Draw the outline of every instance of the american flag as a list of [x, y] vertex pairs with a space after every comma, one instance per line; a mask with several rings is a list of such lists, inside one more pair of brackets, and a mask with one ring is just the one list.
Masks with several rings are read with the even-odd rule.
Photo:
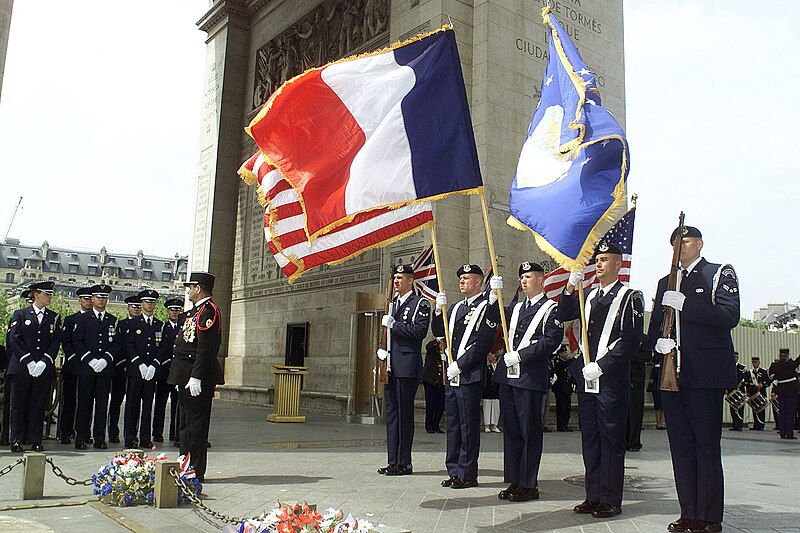
[[383, 208], [357, 214], [352, 220], [309, 242], [306, 230], [303, 207], [296, 192], [275, 167], [267, 162], [259, 151], [245, 162], [239, 170], [239, 174], [245, 182], [251, 185], [258, 183], [258, 194], [260, 203], [265, 206], [264, 221], [265, 237], [271, 252], [282, 271], [292, 283], [308, 270], [322, 264], [337, 265], [370, 249], [384, 246], [408, 236], [432, 224], [433, 217], [430, 203], [415, 204], [395, 209]]
[[434, 259], [433, 248], [431, 244], [412, 264], [414, 272], [413, 288], [414, 293], [422, 296], [430, 300], [435, 300], [439, 291], [436, 266]]

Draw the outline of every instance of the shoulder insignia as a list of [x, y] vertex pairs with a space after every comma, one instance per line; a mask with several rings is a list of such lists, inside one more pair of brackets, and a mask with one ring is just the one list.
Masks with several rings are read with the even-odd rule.
[[725, 265], [722, 270], [721, 273], [721, 277], [729, 277], [734, 279], [734, 280], [738, 278], [736, 278], [736, 274], [733, 268], [729, 265]]
[[487, 326], [494, 329], [495, 328], [497, 327], [497, 323], [489, 321], [487, 318], [486, 322]]
[[555, 319], [554, 322], [557, 327], [562, 327], [563, 325], [559, 320]]
[[430, 301], [426, 299], [422, 299], [420, 303], [420, 306], [425, 307], [430, 307]]
[[738, 292], [738, 288], [736, 287], [731, 287], [726, 284], [722, 284], [722, 288], [728, 292], [733, 294]]
[[17, 321], [12, 321], [10, 325], [10, 327], [14, 328], [13, 327], [17, 324]]

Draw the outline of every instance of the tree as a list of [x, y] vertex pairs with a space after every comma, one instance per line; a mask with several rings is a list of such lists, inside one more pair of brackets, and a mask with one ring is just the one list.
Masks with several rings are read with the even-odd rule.
[[8, 294], [4, 291], [0, 291], [0, 332], [2, 335], [0, 338], [0, 345], [5, 346], [6, 340], [6, 334], [12, 314], [15, 309], [9, 299]]
[[766, 330], [769, 329], [769, 325], [765, 323], [761, 322], [756, 322], [742, 317], [739, 321], [739, 326], [747, 327]]

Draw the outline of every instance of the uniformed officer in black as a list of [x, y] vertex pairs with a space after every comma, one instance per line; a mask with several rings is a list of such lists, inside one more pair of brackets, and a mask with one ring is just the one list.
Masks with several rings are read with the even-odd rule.
[[508, 327], [511, 350], [499, 359], [493, 378], [499, 385], [500, 407], [504, 429], [504, 482], [511, 483], [509, 487], [499, 492], [498, 498], [514, 502], [521, 502], [539, 498], [538, 473], [542, 455], [543, 433], [542, 404], [549, 385], [549, 364], [563, 337], [563, 327], [556, 319], [556, 303], [545, 296], [543, 287], [544, 268], [531, 260], [521, 263], [518, 271], [521, 286], [525, 298], [509, 307], [505, 315], [511, 318]]
[[163, 434], [167, 400], [171, 398], [171, 417], [169, 431], [170, 440], [175, 440], [174, 432], [178, 396], [174, 386], [170, 385], [167, 380], [171, 366], [175, 338], [178, 328], [177, 320], [183, 309], [183, 300], [174, 298], [166, 301], [164, 305], [167, 311], [168, 319], [162, 326], [158, 359], [160, 364], [157, 369], [155, 379], [155, 397], [153, 411], [153, 425], [152, 430], [153, 436], [152, 441], [160, 443], [164, 441]]
[[212, 402], [216, 385], [225, 383], [217, 357], [221, 342], [221, 322], [219, 309], [211, 299], [215, 276], [206, 272], [192, 272], [186, 284], [189, 299], [193, 304], [192, 309], [180, 315], [168, 383], [178, 386], [180, 396], [180, 451], [182, 455], [191, 454], [190, 462], [195, 468], [197, 478], [203, 483], [206, 471], [208, 439]]
[[154, 289], [145, 289], [138, 294], [142, 309], [142, 315], [131, 319], [127, 325], [126, 343], [127, 375], [124, 434], [126, 447], [136, 447], [149, 448], [153, 446], [151, 441], [152, 427], [152, 413], [155, 388], [155, 376], [160, 363], [158, 357], [163, 323], [153, 315], [159, 295]]
[[798, 439], [794, 434], [794, 422], [800, 388], [800, 382], [797, 375], [800, 364], [800, 355], [794, 359], [790, 358], [789, 350], [781, 348], [779, 352], [779, 359], [771, 364], [768, 372], [772, 379], [773, 392], [777, 395], [780, 409], [778, 423], [781, 439]]
[[[3, 410], [2, 427], [0, 430], [0, 445], [7, 446], [10, 444], [10, 423], [11, 401], [11, 389], [10, 382], [7, 378], [3, 393]], [[6, 333], [6, 359], [1, 368], [7, 377], [8, 375], [8, 367], [13, 351], [10, 339], [10, 329], [11, 319], [9, 322]], [[25, 307], [30, 307], [33, 303], [30, 289], [26, 289], [20, 292], [20, 297], [25, 303]], [[26, 434], [24, 430], [21, 433]]]
[[77, 408], [78, 390], [78, 376], [76, 369], [78, 361], [72, 341], [73, 332], [75, 331], [79, 317], [92, 309], [92, 293], [91, 286], [77, 289], [76, 293], [80, 307], [79, 311], [64, 318], [62, 337], [63, 362], [61, 367], [62, 387], [62, 396], [59, 408], [58, 427], [58, 433], [62, 444], [70, 445], [75, 434], [75, 417]]
[[[499, 313], [496, 291], [502, 289], [502, 278], [492, 277], [492, 290], [488, 297], [482, 292], [483, 272], [479, 266], [474, 264], [465, 264], [458, 269], [459, 289], [464, 298], [447, 310], [452, 348], [448, 347], [454, 358], [447, 369], [447, 383], [445, 393], [445, 410], [447, 414], [447, 449], [445, 461], [449, 477], [441, 482], [442, 486], [458, 489], [478, 486], [478, 459], [480, 447], [481, 399], [487, 357], [494, 341]], [[447, 303], [445, 292], [437, 294], [436, 309], [431, 326], [432, 332], [436, 337], [445, 337], [442, 309]]]
[[[764, 405], [769, 405], [769, 394], [768, 389], [771, 381], [765, 368], [760, 367], [760, 358], [752, 355], [751, 360], [752, 368], [749, 372], [749, 376], [747, 390], [748, 397], [752, 397], [757, 394], [763, 397]], [[751, 430], [763, 431], [765, 424], [765, 417], [766, 409], [759, 412], [753, 411], [753, 423]], [[751, 400], [751, 409], [753, 404]]]
[[651, 342], [658, 354], [668, 353], [676, 344], [676, 339], [659, 338], [666, 305], [676, 309], [677, 343], [680, 368], [678, 381], [680, 390], [676, 392], [661, 391], [681, 517], [667, 526], [669, 531], [712, 532], [721, 531], [724, 504], [723, 497], [724, 483], [720, 447], [724, 391], [737, 387], [736, 368], [731, 331], [738, 323], [740, 315], [739, 292], [737, 276], [731, 265], [710, 263], [700, 256], [703, 245], [702, 235], [697, 228], [685, 225], [683, 234], [679, 236], [677, 229], [672, 232], [670, 243], [681, 237], [680, 260], [682, 271], [678, 273], [678, 291], [666, 291], [668, 277], [662, 278], [659, 282], [649, 328]]
[[10, 439], [12, 452], [23, 453], [22, 441], [30, 442], [33, 451], [43, 451], [42, 442], [44, 416], [52, 380], [55, 374], [55, 360], [59, 352], [62, 330], [60, 316], [46, 307], [51, 303], [55, 283], [49, 281], [32, 284], [30, 288], [34, 302], [30, 307], [15, 311], [12, 317], [9, 335], [12, 353], [7, 374], [11, 389], [11, 430]]
[[106, 283], [91, 287], [93, 309], [79, 317], [72, 339], [78, 360], [76, 367], [78, 378], [78, 403], [75, 448], [81, 450], [86, 449], [90, 436], [90, 425], [93, 420], [92, 435], [94, 448], [107, 450], [106, 431], [108, 405], [112, 381], [117, 369], [116, 363], [121, 357], [120, 353], [121, 347], [117, 329], [118, 319], [106, 310], [109, 295], [112, 289]]
[[[583, 356], [573, 360], [570, 368], [577, 385], [579, 413], [585, 474], [586, 500], [572, 509], [578, 514], [590, 514], [596, 518], [608, 518], [621, 513], [626, 445], [626, 428], [631, 390], [631, 359], [638, 349], [643, 336], [644, 304], [641, 292], [627, 287], [617, 278], [622, 264], [621, 250], [613, 243], [601, 241], [595, 252], [595, 268], [600, 287], [592, 290], [586, 295], [585, 306], [590, 362], [585, 365]], [[583, 273], [572, 273], [558, 306], [558, 321], [563, 322], [580, 318], [580, 305], [577, 297], [572, 292], [577, 283], [582, 283]], [[599, 379], [599, 393], [586, 392], [586, 382]]]
[[430, 321], [430, 302], [412, 292], [414, 273], [412, 265], [396, 265], [391, 273], [395, 296], [392, 300], [389, 313], [382, 318], [382, 326], [387, 328], [387, 350], [379, 349], [377, 354], [379, 359], [387, 361], [388, 382], [384, 387], [384, 395], [386, 415], [388, 466], [378, 469], [378, 473], [391, 476], [413, 474], [411, 455], [414, 435], [414, 403], [422, 372], [422, 342], [427, 334]]
[[[737, 385], [736, 389], [746, 393], [746, 389], [749, 382], [749, 373], [745, 365], [740, 362], [738, 352], [734, 352], [734, 355], [736, 363], [736, 375]], [[730, 430], [733, 431], [742, 431], [744, 424], [744, 414], [745, 412], [744, 405], [737, 409], [736, 409], [731, 404], [729, 407], [732, 423]]]
[[554, 394], [556, 404], [557, 426], [557, 431], [562, 432], [573, 432], [569, 425], [571, 414], [572, 395], [575, 391], [575, 382], [569, 370], [569, 366], [572, 362], [573, 357], [565, 346], [561, 346], [552, 359], [552, 365], [557, 379], [555, 383], [552, 387]]
[[118, 321], [117, 328], [117, 333], [120, 343], [120, 356], [116, 364], [116, 371], [112, 379], [111, 392], [109, 403], [108, 420], [108, 429], [109, 443], [120, 443], [119, 421], [122, 403], [124, 399], [127, 386], [127, 337], [129, 329], [130, 320], [142, 314], [141, 303], [137, 294], [125, 298], [124, 301], [127, 305], [127, 317]]

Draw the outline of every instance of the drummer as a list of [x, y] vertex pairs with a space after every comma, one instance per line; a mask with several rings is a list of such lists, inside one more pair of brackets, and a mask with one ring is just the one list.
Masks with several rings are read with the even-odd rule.
[[753, 423], [751, 430], [763, 431], [765, 426], [765, 408], [769, 401], [768, 390], [770, 383], [768, 373], [764, 368], [760, 367], [760, 358], [752, 355], [751, 360], [752, 368], [749, 372], [750, 375], [746, 385], [749, 404], [753, 414]]
[[[738, 406], [732, 404], [729, 406], [732, 422], [732, 426], [728, 429], [731, 431], [742, 431], [744, 424], [744, 403], [740, 404], [736, 402]], [[736, 363], [737, 388], [733, 390], [740, 390], [743, 394], [746, 393], [745, 388], [749, 381], [750, 375], [745, 365], [739, 362], [739, 356], [738, 352], [734, 352]], [[729, 395], [733, 391], [728, 391]]]

